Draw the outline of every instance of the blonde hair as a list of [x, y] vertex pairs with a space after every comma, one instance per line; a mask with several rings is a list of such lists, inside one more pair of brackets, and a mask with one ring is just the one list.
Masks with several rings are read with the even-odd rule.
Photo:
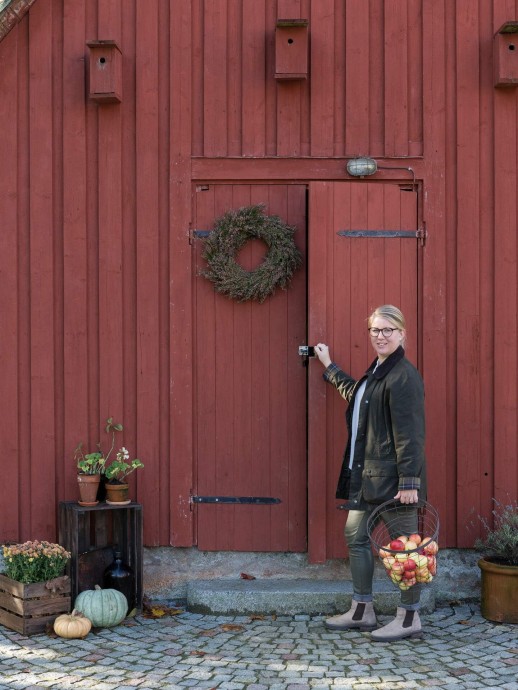
[[368, 318], [368, 326], [370, 327], [374, 318], [379, 317], [384, 318], [392, 323], [397, 328], [403, 331], [403, 336], [402, 343], [404, 346], [406, 340], [405, 336], [406, 326], [405, 318], [402, 312], [395, 306], [388, 304], [377, 307]]

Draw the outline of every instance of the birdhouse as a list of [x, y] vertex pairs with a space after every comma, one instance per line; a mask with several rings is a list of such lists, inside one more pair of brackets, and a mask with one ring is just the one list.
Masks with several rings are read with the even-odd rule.
[[89, 98], [100, 103], [114, 103], [122, 101], [122, 54], [119, 47], [115, 41], [111, 40], [99, 40], [87, 42], [90, 51], [89, 68]]
[[307, 19], [278, 19], [276, 24], [275, 45], [275, 78], [281, 80], [295, 80], [306, 79], [308, 75], [308, 27], [309, 23]]
[[518, 86], [518, 21], [511, 21], [505, 23], [494, 36], [494, 83], [496, 87], [514, 87]]

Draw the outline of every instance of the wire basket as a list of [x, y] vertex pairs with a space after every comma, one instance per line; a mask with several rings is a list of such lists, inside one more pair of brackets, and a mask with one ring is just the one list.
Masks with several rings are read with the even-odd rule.
[[417, 504], [403, 504], [395, 500], [390, 500], [377, 507], [370, 516], [367, 523], [367, 529], [372, 548], [382, 561], [387, 576], [400, 590], [407, 590], [417, 584], [430, 584], [437, 573], [437, 560], [439, 528], [439, 517], [435, 507], [423, 500], [419, 500]]

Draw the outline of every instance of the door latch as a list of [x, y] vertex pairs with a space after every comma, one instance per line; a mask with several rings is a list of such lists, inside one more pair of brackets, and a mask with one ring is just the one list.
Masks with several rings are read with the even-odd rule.
[[312, 358], [316, 356], [314, 346], [300, 345], [298, 348], [298, 354], [303, 358], [302, 363], [303, 366], [308, 366], [308, 362], [309, 358]]

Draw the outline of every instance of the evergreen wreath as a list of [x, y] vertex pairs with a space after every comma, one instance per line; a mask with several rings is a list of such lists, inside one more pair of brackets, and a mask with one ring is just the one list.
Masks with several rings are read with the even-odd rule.
[[[238, 301], [257, 300], [261, 303], [278, 288], [286, 289], [295, 271], [302, 264], [302, 257], [292, 237], [296, 229], [286, 224], [277, 216], [268, 216], [264, 214], [264, 205], [260, 204], [229, 211], [215, 221], [214, 229], [205, 241], [203, 257], [207, 262], [209, 268], [201, 274], [213, 282], [216, 290]], [[264, 241], [268, 248], [268, 253], [259, 267], [252, 271], [247, 271], [237, 263], [235, 258], [240, 249], [250, 240], [255, 238]]]

